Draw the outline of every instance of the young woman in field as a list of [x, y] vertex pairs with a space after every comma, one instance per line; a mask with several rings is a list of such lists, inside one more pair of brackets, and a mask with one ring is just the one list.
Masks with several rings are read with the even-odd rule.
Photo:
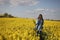
[[37, 36], [39, 34], [41, 34], [43, 28], [44, 20], [42, 14], [39, 14], [36, 24], [35, 30], [36, 28], [37, 32]]

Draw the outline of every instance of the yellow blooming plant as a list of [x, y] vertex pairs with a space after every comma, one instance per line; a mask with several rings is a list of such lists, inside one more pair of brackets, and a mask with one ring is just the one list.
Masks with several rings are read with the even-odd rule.
[[[34, 30], [35, 24], [35, 19], [21, 18], [0, 18], [0, 40], [39, 40], [40, 38], [40, 36], [36, 36], [36, 31]], [[44, 25], [42, 32], [43, 32], [42, 35], [45, 40], [60, 40], [60, 21], [52, 21], [44, 20], [44, 24], [43, 27]]]

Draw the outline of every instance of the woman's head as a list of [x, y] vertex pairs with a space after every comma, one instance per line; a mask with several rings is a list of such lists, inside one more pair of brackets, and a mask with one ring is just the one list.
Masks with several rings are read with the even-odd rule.
[[38, 18], [39, 20], [43, 19], [43, 18], [42, 14], [39, 14]]

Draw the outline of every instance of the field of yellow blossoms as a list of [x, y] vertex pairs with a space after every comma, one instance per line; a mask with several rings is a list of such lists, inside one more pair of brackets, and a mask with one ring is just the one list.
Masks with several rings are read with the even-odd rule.
[[[34, 29], [35, 25], [34, 21], [36, 21], [34, 19], [22, 18], [0, 18], [0, 40], [39, 40], [41, 38], [38, 36], [36, 36], [36, 31]], [[43, 31], [42, 35], [44, 39], [45, 40], [60, 40], [60, 21], [50, 21], [44, 20], [44, 27], [42, 31]]]

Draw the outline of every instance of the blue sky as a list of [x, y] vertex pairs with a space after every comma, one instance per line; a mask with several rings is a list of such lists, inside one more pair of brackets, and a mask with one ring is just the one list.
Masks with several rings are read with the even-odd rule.
[[37, 18], [39, 14], [43, 14], [44, 19], [53, 19], [60, 20], [59, 16], [60, 18], [60, 0], [0, 0], [0, 14], [2, 14], [6, 12], [15, 16], [21, 17], [25, 17], [26, 19], [26, 17], [31, 18]]

